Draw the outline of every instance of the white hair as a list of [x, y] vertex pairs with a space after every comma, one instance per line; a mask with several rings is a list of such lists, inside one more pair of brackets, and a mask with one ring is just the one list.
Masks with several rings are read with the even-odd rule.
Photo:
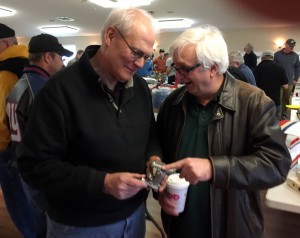
[[244, 62], [244, 58], [242, 52], [238, 50], [233, 50], [235, 51], [231, 51], [229, 54], [229, 61], [231, 62], [235, 62], [241, 64], [245, 63]]
[[219, 29], [213, 26], [209, 25], [204, 25], [199, 27], [186, 30], [178, 37], [172, 42], [171, 47], [171, 52], [178, 51], [179, 58], [183, 49], [187, 46], [192, 45], [196, 46], [196, 51], [197, 59], [199, 63], [203, 64], [205, 69], [210, 68], [214, 65], [218, 65], [218, 73], [221, 74], [225, 73], [227, 69], [229, 64], [228, 57], [228, 52], [227, 45], [224, 39], [222, 34]]
[[104, 33], [108, 27], [115, 25], [119, 27], [117, 28], [125, 35], [129, 32], [134, 23], [138, 22], [141, 19], [136, 16], [142, 16], [149, 21], [153, 28], [153, 29], [155, 33], [155, 25], [153, 17], [147, 12], [144, 10], [136, 8], [116, 8], [111, 11], [102, 27], [101, 32], [102, 38], [104, 35]]

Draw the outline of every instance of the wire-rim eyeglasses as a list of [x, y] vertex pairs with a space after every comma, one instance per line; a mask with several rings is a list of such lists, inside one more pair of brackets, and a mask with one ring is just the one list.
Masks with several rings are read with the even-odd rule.
[[119, 34], [126, 44], [130, 50], [131, 52], [131, 56], [133, 59], [137, 59], [144, 58], [145, 62], [146, 61], [151, 59], [151, 56], [148, 55], [141, 51], [130, 46], [123, 35], [122, 34], [117, 27], [117, 26], [114, 25], [115, 28]]

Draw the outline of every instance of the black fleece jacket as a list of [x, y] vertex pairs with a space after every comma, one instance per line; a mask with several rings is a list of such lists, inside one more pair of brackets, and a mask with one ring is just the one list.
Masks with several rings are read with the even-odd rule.
[[18, 163], [21, 174], [27, 183], [45, 193], [49, 204], [47, 212], [53, 220], [64, 224], [78, 226], [96, 226], [115, 222], [128, 216], [146, 199], [147, 190], [140, 191], [135, 197], [123, 200], [119, 200], [110, 195], [103, 193], [104, 178], [106, 173], [122, 172], [145, 173], [145, 167], [149, 149], [148, 145], [155, 145], [149, 140], [154, 122], [151, 94], [145, 81], [135, 74], [133, 78], [133, 87], [124, 89], [120, 94], [121, 100], [118, 111], [114, 108], [103, 91], [98, 82], [99, 77], [90, 65], [89, 58], [98, 51], [99, 46], [93, 46], [86, 49], [85, 54], [79, 61], [66, 68], [51, 78], [36, 96], [22, 142], [19, 148], [19, 154]]

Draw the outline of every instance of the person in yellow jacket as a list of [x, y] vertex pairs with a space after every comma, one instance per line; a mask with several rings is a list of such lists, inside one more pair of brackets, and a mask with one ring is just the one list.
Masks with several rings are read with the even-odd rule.
[[23, 45], [18, 45], [14, 30], [11, 29], [5, 25], [0, 23], [0, 151], [4, 151], [7, 147], [10, 141], [10, 134], [7, 123], [7, 119], [5, 107], [6, 103], [6, 98], [12, 88], [17, 81], [22, 75], [23, 68], [28, 59], [28, 50], [27, 46]]
[[34, 232], [32, 219], [32, 211], [24, 193], [21, 182], [19, 178], [19, 173], [15, 162], [10, 157], [10, 132], [8, 122], [8, 117], [6, 113], [6, 98], [15, 84], [22, 75], [24, 66], [28, 61], [28, 47], [24, 45], [18, 45], [14, 30], [4, 24], [0, 23], [0, 182], [2, 191], [8, 212], [16, 226], [22, 234], [24, 238], [33, 237], [32, 234]]

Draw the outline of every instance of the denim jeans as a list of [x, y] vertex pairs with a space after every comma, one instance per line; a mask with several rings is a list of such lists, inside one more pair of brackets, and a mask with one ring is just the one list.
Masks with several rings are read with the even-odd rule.
[[34, 234], [33, 219], [32, 209], [24, 193], [22, 185], [20, 179], [19, 172], [15, 164], [10, 159], [9, 150], [4, 151], [6, 152], [0, 151], [0, 182], [3, 195], [7, 210], [13, 222], [23, 236], [25, 238], [34, 238]]
[[35, 238], [46, 238], [46, 227], [47, 229], [46, 214], [47, 202], [45, 196], [39, 191], [30, 187], [21, 177], [21, 181], [24, 192], [32, 208], [33, 216], [33, 221], [35, 234]]
[[144, 203], [133, 212], [129, 217], [116, 223], [95, 227], [76, 227], [62, 224], [52, 221], [47, 215], [47, 238], [145, 238], [145, 205]]

